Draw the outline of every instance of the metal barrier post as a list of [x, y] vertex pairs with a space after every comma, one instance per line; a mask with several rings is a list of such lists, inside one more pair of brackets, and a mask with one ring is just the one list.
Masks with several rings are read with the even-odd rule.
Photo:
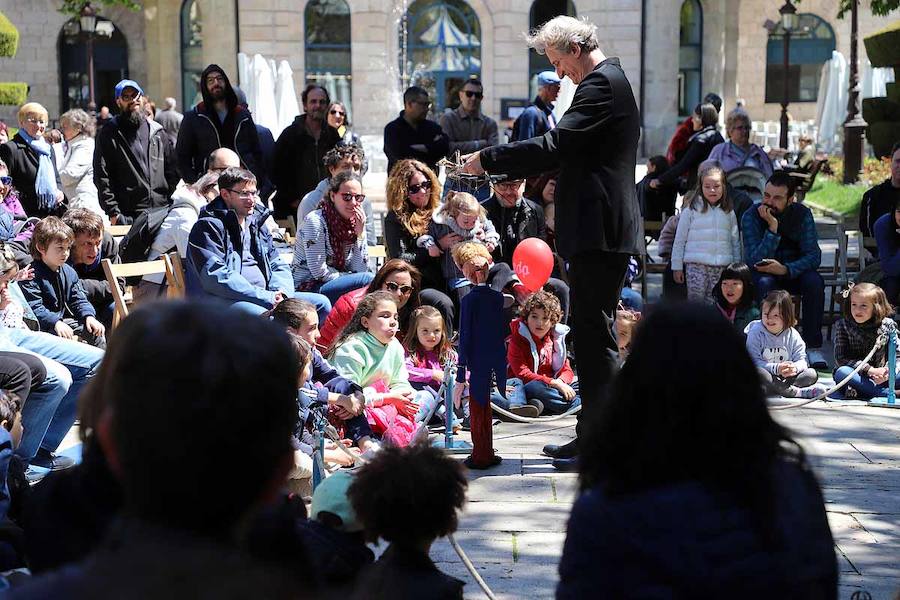
[[452, 426], [454, 414], [453, 407], [453, 395], [457, 370], [457, 366], [448, 363], [444, 371], [444, 392], [445, 422], [445, 431], [443, 440], [434, 440], [434, 446], [441, 447], [447, 452], [453, 454], [467, 454], [471, 452], [472, 448], [471, 444], [463, 440], [455, 439]]
[[888, 364], [889, 374], [887, 396], [887, 405], [894, 405], [896, 401], [895, 386], [896, 353], [897, 339], [897, 334], [896, 327], [890, 331], [888, 342]]

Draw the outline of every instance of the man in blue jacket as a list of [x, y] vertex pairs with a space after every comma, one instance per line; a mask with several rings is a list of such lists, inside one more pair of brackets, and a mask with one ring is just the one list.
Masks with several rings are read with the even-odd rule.
[[513, 132], [510, 141], [520, 141], [543, 135], [555, 126], [555, 120], [552, 114], [553, 104], [559, 93], [561, 80], [554, 71], [548, 70], [537, 74], [538, 93], [532, 104], [527, 107], [516, 120], [513, 127]]
[[217, 297], [239, 309], [255, 314], [262, 314], [289, 296], [303, 298], [315, 306], [320, 319], [324, 321], [331, 309], [330, 301], [321, 294], [295, 292], [289, 265], [282, 260], [264, 223], [270, 212], [258, 203], [257, 179], [251, 172], [241, 168], [229, 167], [222, 172], [218, 181], [220, 195], [205, 207], [189, 235], [186, 266], [186, 286], [188, 295]]
[[746, 210], [742, 217], [743, 254], [745, 262], [752, 267], [758, 299], [762, 300], [771, 290], [782, 289], [792, 294], [800, 294], [802, 301], [802, 336], [806, 344], [810, 367], [827, 368], [821, 349], [823, 339], [821, 330], [824, 310], [824, 282], [817, 270], [821, 262], [821, 251], [818, 242], [814, 218], [809, 208], [794, 201], [795, 183], [785, 171], [776, 171], [769, 179], [764, 190], [763, 201], [754, 208]]

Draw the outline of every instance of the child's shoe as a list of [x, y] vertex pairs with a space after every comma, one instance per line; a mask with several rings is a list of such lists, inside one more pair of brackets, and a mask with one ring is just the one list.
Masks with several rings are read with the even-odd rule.
[[513, 406], [509, 407], [508, 411], [518, 416], [530, 418], [536, 418], [540, 413], [538, 407], [530, 404], [527, 404], [519, 406]]
[[807, 399], [811, 399], [821, 395], [828, 390], [825, 386], [818, 384], [814, 385], [809, 387], [803, 388], [799, 388], [797, 397]]

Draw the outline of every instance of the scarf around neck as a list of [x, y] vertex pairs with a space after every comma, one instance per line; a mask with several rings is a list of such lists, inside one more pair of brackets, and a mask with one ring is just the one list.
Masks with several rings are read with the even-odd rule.
[[328, 233], [329, 240], [333, 249], [332, 267], [342, 273], [345, 269], [350, 249], [357, 241], [358, 237], [355, 231], [353, 222], [341, 216], [327, 192], [326, 196], [321, 205], [322, 212]]
[[53, 210], [57, 205], [56, 192], [58, 191], [55, 172], [51, 160], [51, 146], [41, 138], [32, 138], [23, 128], [18, 131], [22, 138], [38, 156], [39, 160], [37, 174], [35, 180], [35, 191], [38, 201], [39, 210], [48, 212]]

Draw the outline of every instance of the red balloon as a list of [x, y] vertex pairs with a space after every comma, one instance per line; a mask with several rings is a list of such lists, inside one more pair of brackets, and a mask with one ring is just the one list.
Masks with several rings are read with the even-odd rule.
[[513, 256], [513, 268], [524, 286], [530, 291], [536, 291], [542, 288], [549, 278], [554, 266], [553, 254], [549, 246], [542, 240], [538, 238], [528, 238], [519, 243], [516, 247]]

